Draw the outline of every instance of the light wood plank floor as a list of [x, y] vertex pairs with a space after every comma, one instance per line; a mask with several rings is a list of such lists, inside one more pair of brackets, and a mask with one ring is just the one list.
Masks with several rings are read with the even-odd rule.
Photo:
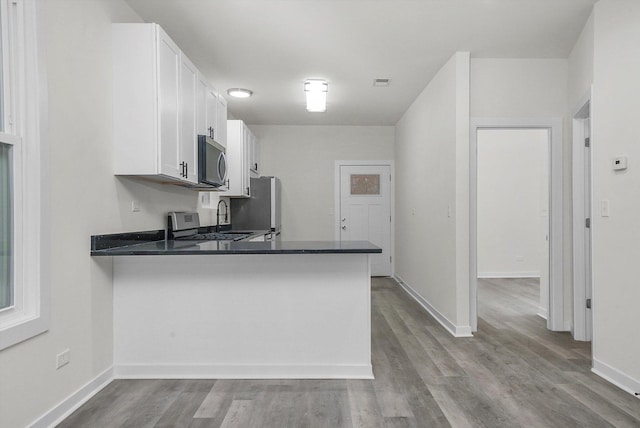
[[640, 401], [590, 373], [590, 344], [572, 341], [568, 333], [553, 333], [546, 330], [545, 321], [537, 316], [538, 283], [530, 280], [480, 280], [479, 333], [473, 338], [454, 339], [401, 289], [391, 278], [376, 278], [373, 282], [372, 303], [373, 353], [374, 381], [340, 380], [121, 380], [113, 382], [63, 422], [60, 427], [340, 427], [609, 427], [640, 427]]

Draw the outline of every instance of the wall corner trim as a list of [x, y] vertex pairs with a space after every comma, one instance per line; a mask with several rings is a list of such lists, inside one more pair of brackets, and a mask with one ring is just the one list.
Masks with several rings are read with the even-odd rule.
[[592, 372], [618, 387], [628, 393], [640, 399], [640, 396], [636, 395], [636, 394], [640, 393], [640, 380], [635, 379], [619, 370], [593, 357], [593, 365]]
[[401, 278], [397, 275], [394, 275], [394, 278], [407, 293], [419, 304], [454, 337], [473, 337], [471, 330], [471, 326], [457, 326], [443, 315]]
[[113, 381], [114, 377], [113, 367], [109, 367], [76, 391], [49, 410], [30, 425], [29, 428], [38, 428], [53, 427], [60, 423], [67, 417]]

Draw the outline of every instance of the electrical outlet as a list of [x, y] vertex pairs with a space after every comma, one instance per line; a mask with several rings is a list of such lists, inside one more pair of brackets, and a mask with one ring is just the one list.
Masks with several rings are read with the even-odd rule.
[[62, 352], [56, 355], [56, 369], [58, 369], [70, 363], [70, 351], [71, 350], [67, 349]]
[[136, 200], [132, 200], [131, 205], [131, 211], [134, 212], [139, 212], [140, 210], [139, 202]]

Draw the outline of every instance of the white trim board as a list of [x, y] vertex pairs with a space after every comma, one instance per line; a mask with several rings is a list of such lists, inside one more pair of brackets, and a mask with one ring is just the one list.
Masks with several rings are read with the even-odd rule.
[[110, 367], [56, 405], [35, 421], [28, 427], [33, 428], [39, 428], [52, 427], [56, 426], [109, 384], [114, 380], [113, 372], [113, 368]]
[[564, 321], [563, 254], [563, 130], [562, 118], [470, 118], [470, 154], [469, 158], [470, 174], [469, 204], [470, 210], [469, 220], [470, 224], [469, 269], [469, 315], [472, 331], [477, 331], [477, 134], [479, 129], [548, 129], [550, 133], [550, 179], [549, 206], [550, 210], [549, 227], [549, 305], [547, 327], [553, 331], [567, 331], [567, 326]]
[[477, 278], [497, 278], [501, 279], [516, 278], [540, 278], [540, 271], [523, 271], [519, 272], [477, 272]]
[[635, 379], [609, 365], [594, 358], [592, 372], [637, 398], [640, 398], [640, 380]]
[[541, 306], [538, 307], [537, 316], [546, 320], [547, 320], [548, 316], [547, 308], [545, 308]]
[[408, 284], [398, 276], [394, 275], [393, 277], [403, 289], [437, 321], [451, 334], [455, 337], [473, 337], [470, 326], [457, 326], [442, 314]]
[[341, 365], [275, 365], [225, 364], [184, 364], [182, 365], [122, 365], [114, 367], [114, 375], [116, 379], [374, 379], [372, 368], [372, 364], [352, 365], [347, 364]]
[[[585, 227], [585, 220], [590, 210], [592, 218], [594, 213], [592, 189], [588, 182], [593, 183], [593, 176], [591, 172], [587, 180], [586, 172], [587, 157], [592, 151], [585, 149], [585, 120], [589, 120], [589, 126], [592, 127], [591, 114], [591, 108], [592, 88], [583, 98], [575, 109], [572, 119], [572, 177], [573, 231], [572, 235], [573, 239], [573, 316], [571, 329], [574, 340], [585, 341], [592, 340], [592, 319], [589, 315], [585, 303], [587, 298], [590, 298], [590, 281], [593, 276], [592, 268], [588, 262], [592, 256], [587, 249], [587, 235]], [[593, 131], [589, 129], [590, 146], [593, 147]], [[586, 197], [590, 202], [588, 211]]]

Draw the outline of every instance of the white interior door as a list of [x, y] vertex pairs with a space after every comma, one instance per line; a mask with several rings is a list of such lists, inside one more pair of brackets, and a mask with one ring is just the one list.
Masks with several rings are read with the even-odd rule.
[[381, 254], [372, 254], [371, 261], [371, 271], [373, 276], [391, 276], [391, 212], [390, 195], [391, 173], [389, 165], [340, 165], [340, 206], [339, 210], [340, 226], [340, 240], [366, 240], [383, 249]]

